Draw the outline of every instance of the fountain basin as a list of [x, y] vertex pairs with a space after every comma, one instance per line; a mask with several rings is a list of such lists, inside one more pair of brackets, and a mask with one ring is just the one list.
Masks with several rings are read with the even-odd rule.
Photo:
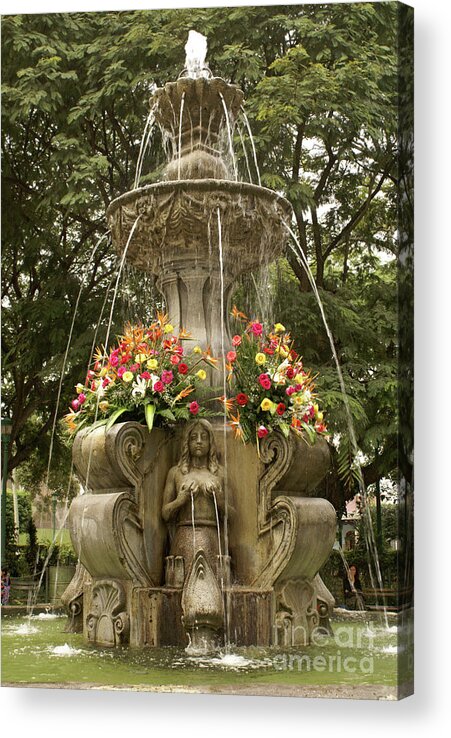
[[106, 213], [116, 251], [124, 253], [131, 229], [138, 216], [141, 216], [127, 250], [127, 261], [142, 269], [159, 275], [165, 269], [188, 262], [191, 267], [218, 261], [218, 211], [220, 216], [224, 256], [224, 274], [233, 280], [243, 272], [274, 260], [283, 252], [288, 236], [285, 224], [289, 225], [292, 211], [290, 203], [272, 190], [248, 183], [213, 179], [171, 181], [153, 184], [125, 193], [111, 202]]

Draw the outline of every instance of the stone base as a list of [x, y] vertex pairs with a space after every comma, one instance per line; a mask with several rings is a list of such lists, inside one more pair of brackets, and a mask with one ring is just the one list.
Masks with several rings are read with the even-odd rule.
[[[134, 647], [187, 646], [188, 640], [182, 623], [181, 589], [163, 587], [161, 588], [137, 588], [133, 590], [131, 598], [130, 625], [130, 645]], [[274, 604], [274, 591], [265, 591], [242, 588], [232, 588], [225, 591], [224, 596], [228, 601], [226, 610], [229, 614], [228, 632], [231, 643], [238, 646], [247, 646], [251, 645], [264, 646], [272, 645], [273, 641], [272, 627]]]

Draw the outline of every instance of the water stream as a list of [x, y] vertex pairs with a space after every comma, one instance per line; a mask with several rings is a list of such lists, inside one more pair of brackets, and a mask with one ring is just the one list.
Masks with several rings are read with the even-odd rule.
[[[293, 252], [298, 262], [305, 270], [316, 299], [330, 345], [339, 381], [346, 413], [348, 428], [359, 480], [359, 489], [361, 493], [363, 503], [365, 539], [369, 557], [368, 565], [372, 588], [376, 593], [377, 587], [371, 563], [373, 560], [376, 571], [377, 582], [379, 589], [383, 590], [383, 583], [378, 553], [368, 501], [367, 492], [359, 459], [359, 452], [350, 405], [344, 380], [334, 341], [325, 313], [318, 289], [304, 252], [295, 234], [288, 224], [284, 223], [285, 227], [294, 241], [296, 248], [289, 242], [289, 246]], [[383, 604], [385, 615], [388, 608], [384, 600]]]

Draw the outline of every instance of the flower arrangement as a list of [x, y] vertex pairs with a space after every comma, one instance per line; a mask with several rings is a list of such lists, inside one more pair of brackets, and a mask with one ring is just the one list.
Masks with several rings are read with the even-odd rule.
[[202, 384], [207, 377], [206, 366], [215, 366], [217, 361], [208, 351], [196, 346], [187, 354], [181, 342], [191, 338], [190, 334], [182, 329], [177, 337], [167, 316], [157, 312], [157, 319], [149, 327], [127, 324], [115, 347], [107, 351], [103, 348], [95, 350], [93, 367], [88, 370], [85, 383], [76, 385], [76, 396], [72, 401], [70, 411], [64, 418], [70, 433], [76, 433], [86, 424], [105, 424], [108, 428], [125, 414], [127, 418], [146, 423], [150, 431], [155, 423], [170, 424], [179, 419], [186, 420], [197, 415], [204, 417], [218, 414], [209, 410], [193, 397], [192, 392], [201, 391]]
[[270, 331], [266, 333], [261, 323], [250, 319], [234, 306], [232, 315], [240, 325], [242, 331], [233, 336], [231, 349], [227, 354], [228, 381], [234, 391], [234, 397], [223, 399], [226, 411], [236, 436], [247, 442], [257, 442], [278, 428], [286, 437], [292, 431], [304, 434], [312, 444], [318, 435], [325, 435], [327, 431], [315, 394], [313, 379], [309, 371], [304, 369], [301, 357], [295, 352], [290, 336], [282, 324], [276, 323]]

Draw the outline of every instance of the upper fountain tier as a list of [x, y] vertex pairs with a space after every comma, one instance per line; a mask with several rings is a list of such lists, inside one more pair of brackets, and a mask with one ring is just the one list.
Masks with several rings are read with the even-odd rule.
[[223, 150], [230, 149], [230, 137], [244, 97], [243, 93], [237, 86], [229, 84], [220, 78], [200, 78], [181, 77], [175, 82], [168, 83], [162, 88], [156, 90], [151, 100], [151, 107], [154, 111], [156, 121], [163, 132], [172, 141], [173, 157], [164, 171], [167, 180], [192, 179], [230, 179], [231, 174], [223, 159]]
[[238, 180], [232, 149], [233, 129], [243, 101], [243, 93], [238, 87], [210, 74], [200, 53], [193, 59], [187, 58], [187, 69], [178, 80], [156, 90], [150, 101], [156, 121], [172, 146], [171, 157], [165, 169], [165, 181], [135, 189], [115, 199], [106, 210], [115, 249], [136, 266], [157, 276], [159, 287], [165, 296], [171, 321], [188, 329], [201, 340], [219, 350], [220, 325], [226, 316], [222, 316], [221, 293], [227, 299], [236, 278], [244, 271], [250, 271], [276, 259], [283, 252], [288, 236], [286, 225], [290, 223], [292, 210], [288, 201], [270, 189]]

